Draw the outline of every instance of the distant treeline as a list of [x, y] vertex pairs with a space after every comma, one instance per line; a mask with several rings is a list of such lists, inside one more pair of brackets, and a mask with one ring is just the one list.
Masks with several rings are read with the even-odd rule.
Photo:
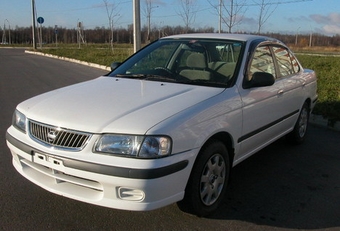
[[[110, 43], [111, 32], [110, 29], [102, 27], [97, 27], [93, 29], [87, 29], [83, 30], [62, 28], [55, 29], [54, 27], [37, 27], [36, 38], [37, 43], [40, 41], [38, 37], [41, 29], [42, 33], [42, 42], [46, 44], [58, 42], [59, 43], [75, 43], [79, 42], [94, 43]], [[285, 43], [303, 47], [306, 46], [340, 46], [340, 35], [332, 36], [328, 36], [320, 34], [293, 34], [266, 33], [265, 35], [277, 38]], [[170, 35], [188, 33], [214, 33], [215, 29], [212, 27], [195, 29], [191, 28], [187, 29], [181, 26], [165, 26], [161, 28], [151, 28], [150, 33], [150, 37], [148, 40], [148, 28], [143, 26], [141, 33], [142, 43], [146, 43], [158, 39], [158, 38]], [[14, 44], [32, 44], [32, 27], [16, 27], [15, 29], [7, 30], [0, 29], [0, 39], [1, 39]], [[115, 29], [113, 32], [114, 43], [133, 43], [133, 26], [131, 25], [126, 28]]]

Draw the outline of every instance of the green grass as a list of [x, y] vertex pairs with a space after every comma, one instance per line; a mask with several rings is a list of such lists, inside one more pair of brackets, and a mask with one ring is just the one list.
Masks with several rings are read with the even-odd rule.
[[112, 62], [122, 62], [128, 57], [133, 54], [133, 46], [130, 44], [124, 44], [114, 45], [113, 52], [111, 49], [109, 44], [99, 44], [81, 45], [80, 47], [76, 44], [59, 44], [58, 47], [45, 47], [41, 50], [41, 52], [59, 56], [71, 58], [79, 60], [98, 64], [108, 66], [110, 66]]
[[319, 98], [313, 113], [317, 114], [322, 115], [332, 121], [340, 121], [340, 57], [324, 56], [298, 55], [297, 57], [305, 69], [306, 68], [311, 69], [315, 71], [317, 75], [318, 79], [318, 92]]
[[[311, 55], [301, 54], [297, 56], [304, 68], [312, 69], [316, 72], [318, 79], [318, 92], [319, 98], [316, 106], [313, 113], [321, 115], [333, 121], [340, 121], [340, 57], [326, 56], [317, 55], [313, 56]], [[108, 44], [95, 44], [81, 45], [80, 50], [77, 44], [70, 44], [66, 45], [62, 44], [58, 44], [58, 47], [44, 48], [41, 51], [45, 53], [71, 58], [98, 64], [108, 66], [115, 61], [123, 61], [128, 57], [133, 54], [133, 48], [132, 44], [114, 44], [114, 48], [113, 52]]]

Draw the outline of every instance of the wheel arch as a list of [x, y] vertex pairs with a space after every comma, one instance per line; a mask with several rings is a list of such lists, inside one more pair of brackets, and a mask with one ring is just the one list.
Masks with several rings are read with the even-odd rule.
[[312, 111], [312, 100], [310, 98], [306, 98], [303, 102], [301, 106], [300, 105], [299, 113], [300, 113], [304, 105], [307, 104], [308, 108], [308, 112], [309, 118]]
[[312, 103], [310, 98], [307, 98], [304, 102], [302, 106], [301, 105], [301, 109], [305, 102], [306, 104], [307, 102], [309, 109], [310, 112], [311, 110], [311, 103]]
[[204, 144], [201, 148], [201, 150], [207, 145], [212, 142], [217, 140], [223, 143], [227, 149], [229, 156], [230, 165], [232, 166], [233, 165], [234, 153], [234, 143], [231, 135], [227, 132], [219, 132], [210, 137]]

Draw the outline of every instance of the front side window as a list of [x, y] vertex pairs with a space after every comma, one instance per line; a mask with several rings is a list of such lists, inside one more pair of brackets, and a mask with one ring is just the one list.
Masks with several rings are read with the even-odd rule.
[[224, 40], [202, 39], [204, 40], [188, 39], [166, 39], [156, 41], [135, 54], [108, 75], [114, 77], [131, 78], [135, 78], [153, 81], [165, 81], [169, 82], [189, 84], [218, 87], [230, 87], [236, 74], [238, 64], [242, 56], [244, 42]]
[[250, 65], [247, 77], [249, 81], [252, 79], [252, 75], [256, 72], [263, 72], [271, 74], [276, 78], [276, 74], [275, 67], [273, 59], [270, 48], [269, 46], [259, 46], [261, 47], [257, 47], [255, 51], [252, 59]]

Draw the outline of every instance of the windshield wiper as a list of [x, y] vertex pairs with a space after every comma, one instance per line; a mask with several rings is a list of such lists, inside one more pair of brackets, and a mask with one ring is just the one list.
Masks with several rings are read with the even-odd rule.
[[220, 87], [228, 87], [228, 83], [216, 82], [210, 80], [200, 79], [195, 79], [191, 80], [187, 79], [188, 80], [184, 80], [180, 82], [186, 84], [199, 85], [203, 86]]
[[148, 75], [144, 74], [116, 74], [115, 77], [127, 78], [140, 79], [144, 79], [148, 77]]
[[182, 80], [180, 81], [173, 78], [158, 75], [150, 74], [116, 74], [114, 77], [135, 79], [152, 81], [169, 82], [173, 82], [177, 83], [188, 84], [204, 86], [217, 87], [228, 87], [229, 85], [228, 83], [216, 82], [210, 80], [200, 79], [194, 79], [192, 80], [188, 79]]
[[161, 81], [172, 82], [176, 82], [176, 79], [171, 78], [163, 76], [157, 75], [148, 75], [146, 79], [146, 80], [155, 81]]
[[172, 78], [162, 76], [158, 75], [148, 74], [118, 74], [114, 76], [117, 77], [126, 78], [137, 79], [141, 79], [153, 81], [163, 81], [172, 82], [176, 82], [176, 80]]

